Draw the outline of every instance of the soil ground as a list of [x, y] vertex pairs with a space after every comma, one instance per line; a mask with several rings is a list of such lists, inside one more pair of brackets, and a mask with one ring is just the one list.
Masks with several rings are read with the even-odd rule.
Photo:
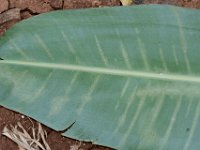
[[[112, 6], [117, 6], [121, 5], [120, 0], [0, 0], [0, 37], [6, 32], [6, 30], [19, 21], [33, 16], [42, 13], [59, 9], [73, 9], [93, 7]], [[48, 128], [47, 126], [42, 126], [47, 132], [48, 136], [47, 141], [49, 145], [52, 150], [112, 150], [109, 148], [94, 145], [90, 143], [81, 142], [64, 137], [60, 133]], [[16, 125], [19, 121], [29, 133], [31, 132], [31, 128], [37, 126], [37, 122], [34, 120], [21, 114], [12, 111], [0, 106], [0, 133], [4, 127], [11, 124]], [[200, 0], [134, 0], [139, 4], [147, 4], [151, 3], [164, 4], [168, 4], [185, 7], [194, 8], [200, 9]], [[0, 135], [0, 150], [17, 150], [19, 149], [16, 144], [1, 134]], [[75, 144], [77, 147], [76, 149], [72, 149]]]

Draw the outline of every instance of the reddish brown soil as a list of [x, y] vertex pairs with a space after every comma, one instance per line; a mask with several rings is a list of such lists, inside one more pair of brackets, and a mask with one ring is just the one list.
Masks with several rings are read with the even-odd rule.
[[[4, 32], [18, 21], [31, 17], [31, 16], [46, 12], [51, 11], [58, 9], [69, 9], [80, 8], [95, 7], [110, 6], [114, 6], [121, 5], [119, 0], [0, 0], [0, 36], [2, 36]], [[47, 132], [48, 136], [47, 141], [50, 146], [52, 150], [69, 150], [71, 146], [76, 145], [80, 145], [79, 150], [109, 150], [109, 148], [97, 146], [90, 143], [81, 142], [64, 137], [60, 133], [50, 129], [44, 125], [43, 127]], [[36, 127], [37, 122], [23, 115], [4, 108], [0, 106], [0, 133], [5, 126], [10, 124], [15, 125], [20, 122], [28, 132], [31, 132], [31, 128], [34, 126]], [[144, 4], [154, 3], [163, 4], [170, 4], [184, 7], [195, 8], [200, 9], [200, 0], [135, 0], [139, 3], [141, 2]], [[19, 149], [16, 144], [4, 136], [0, 135], [0, 150], [17, 150]], [[12, 13], [8, 13], [9, 10]]]

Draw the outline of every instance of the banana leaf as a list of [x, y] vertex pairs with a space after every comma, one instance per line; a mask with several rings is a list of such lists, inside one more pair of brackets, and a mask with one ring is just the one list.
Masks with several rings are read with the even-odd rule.
[[200, 11], [165, 5], [145, 5], [139, 6], [74, 10], [59, 11], [43, 14], [21, 22], [8, 31], [0, 40], [0, 86], [0, 105], [31, 117], [57, 131], [63, 131], [64, 136], [83, 141], [90, 141], [97, 144], [124, 150], [139, 150], [143, 149], [154, 150], [172, 150], [177, 149], [188, 150], [198, 150], [200, 146], [200, 33]]

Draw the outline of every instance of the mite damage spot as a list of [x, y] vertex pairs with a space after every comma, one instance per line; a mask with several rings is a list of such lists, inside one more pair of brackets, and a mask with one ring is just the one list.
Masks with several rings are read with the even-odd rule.
[[186, 131], [189, 132], [190, 130], [190, 128], [186, 128]]

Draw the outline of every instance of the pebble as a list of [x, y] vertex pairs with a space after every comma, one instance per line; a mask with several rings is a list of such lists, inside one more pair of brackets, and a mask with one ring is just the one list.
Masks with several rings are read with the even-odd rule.
[[8, 0], [0, 0], [0, 13], [1, 13], [7, 10], [9, 5]]

